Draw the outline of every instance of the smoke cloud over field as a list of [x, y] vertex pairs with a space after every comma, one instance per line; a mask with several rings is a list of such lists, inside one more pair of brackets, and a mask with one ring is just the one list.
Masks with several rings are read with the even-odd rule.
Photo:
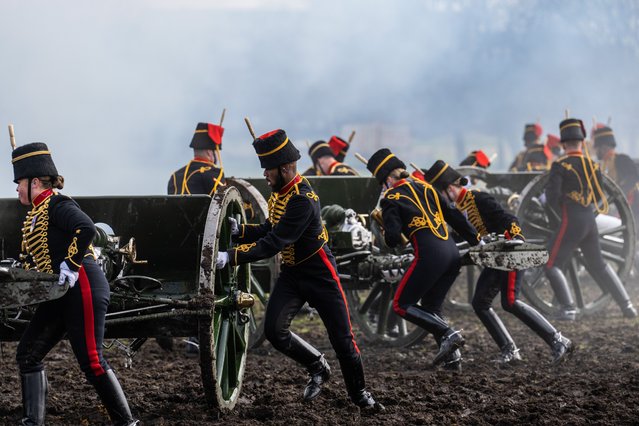
[[[358, 132], [352, 149], [368, 156], [380, 145], [394, 147], [400, 155], [425, 167], [439, 157], [455, 163], [473, 148], [499, 154], [495, 167], [504, 169], [521, 146], [524, 123], [540, 120], [545, 132], [556, 133], [566, 108], [590, 126], [593, 116], [604, 123], [610, 116], [621, 150], [639, 157], [639, 121], [635, 118], [639, 109], [639, 4], [633, 1], [435, 0], [382, 1], [294, 0], [165, 0], [90, 2], [71, 0], [57, 2], [6, 0], [0, 3], [0, 130], [0, 153], [6, 161], [0, 171], [0, 197], [15, 197], [6, 124], [14, 123], [18, 142], [47, 141], [66, 183], [65, 192], [71, 195], [164, 194], [169, 175], [191, 158], [188, 145], [197, 121], [218, 122], [222, 109], [227, 108], [223, 156], [227, 175], [255, 176], [261, 173], [242, 118], [249, 115], [258, 134], [281, 126], [304, 152], [305, 143], [337, 134], [346, 138], [353, 128]], [[353, 157], [346, 160], [363, 170]], [[309, 164], [305, 155], [301, 167]]]

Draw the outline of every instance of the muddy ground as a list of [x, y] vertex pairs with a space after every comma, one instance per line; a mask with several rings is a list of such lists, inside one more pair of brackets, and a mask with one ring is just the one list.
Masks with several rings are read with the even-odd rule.
[[[116, 351], [106, 351], [107, 358], [118, 374], [135, 415], [148, 425], [257, 424], [511, 424], [637, 424], [639, 420], [639, 320], [623, 320], [618, 310], [612, 304], [603, 317], [582, 319], [578, 322], [557, 324], [564, 334], [573, 340], [577, 349], [571, 359], [558, 367], [551, 367], [549, 348], [514, 318], [498, 309], [522, 352], [524, 363], [508, 368], [498, 368], [494, 361], [498, 350], [472, 313], [455, 311], [448, 312], [452, 325], [463, 328], [466, 340], [463, 374], [455, 375], [447, 371], [428, 369], [435, 347], [430, 338], [411, 348], [396, 349], [369, 344], [357, 333], [364, 358], [370, 390], [386, 407], [386, 412], [367, 416], [349, 403], [334, 354], [328, 344], [318, 319], [300, 322], [297, 331], [324, 350], [335, 374], [320, 398], [309, 404], [302, 402], [301, 395], [306, 379], [304, 372], [291, 361], [278, 353], [267, 343], [250, 352], [240, 400], [232, 414], [219, 415], [205, 405], [197, 358], [186, 358], [180, 348], [167, 354], [153, 341], [147, 342], [135, 359], [132, 369], [124, 368], [124, 357]], [[67, 342], [61, 342], [47, 358], [50, 386], [47, 420], [49, 424], [106, 424], [108, 420], [91, 387], [86, 384], [72, 356]], [[21, 414], [20, 386], [14, 361], [15, 343], [2, 343], [0, 397], [0, 424], [17, 424]], [[633, 300], [639, 300], [638, 292], [633, 288]]]

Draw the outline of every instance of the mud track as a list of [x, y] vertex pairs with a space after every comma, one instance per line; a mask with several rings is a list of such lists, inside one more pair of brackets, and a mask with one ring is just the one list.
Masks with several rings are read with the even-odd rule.
[[[556, 368], [550, 366], [550, 352], [547, 346], [513, 317], [497, 309], [521, 350], [525, 362], [509, 368], [498, 368], [494, 361], [498, 350], [474, 315], [466, 312], [447, 312], [452, 324], [464, 330], [467, 341], [464, 351], [464, 369], [461, 375], [428, 368], [436, 346], [430, 338], [408, 349], [394, 349], [370, 344], [355, 330], [364, 359], [370, 391], [387, 407], [384, 413], [373, 415], [363, 414], [348, 401], [337, 362], [318, 319], [298, 321], [296, 331], [320, 347], [333, 367], [333, 377], [317, 401], [309, 404], [302, 403], [301, 394], [306, 380], [305, 373], [292, 362], [272, 349], [268, 343], [250, 353], [240, 400], [232, 414], [221, 416], [205, 406], [197, 358], [185, 358], [180, 343], [172, 353], [163, 352], [154, 341], [148, 341], [134, 360], [133, 369], [124, 369], [124, 356], [116, 351], [106, 351], [106, 357], [118, 373], [134, 413], [145, 424], [155, 425], [250, 424], [478, 424], [635, 424], [639, 419], [639, 320], [623, 320], [618, 310], [612, 304], [603, 317], [583, 319], [575, 323], [556, 323], [563, 333], [575, 342], [577, 350], [569, 361]], [[107, 412], [98, 404], [94, 391], [85, 381], [65, 340], [55, 348], [46, 360], [50, 384], [47, 424], [108, 424]], [[18, 424], [21, 413], [20, 385], [14, 360], [16, 343], [2, 343], [0, 395], [0, 424]], [[638, 300], [637, 291], [633, 288], [632, 299]]]

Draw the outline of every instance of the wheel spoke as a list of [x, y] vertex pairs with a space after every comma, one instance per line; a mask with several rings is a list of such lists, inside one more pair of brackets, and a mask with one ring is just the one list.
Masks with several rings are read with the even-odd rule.
[[384, 287], [388, 287], [386, 283], [379, 281], [374, 284], [372, 289], [369, 292], [364, 302], [359, 309], [358, 312], [361, 315], [365, 315], [369, 310], [381, 292]]
[[220, 332], [216, 341], [216, 351], [217, 357], [216, 361], [217, 365], [217, 378], [219, 382], [223, 376], [224, 363], [226, 358], [228, 337], [229, 329], [229, 321], [227, 317], [222, 320], [222, 324], [220, 328]]

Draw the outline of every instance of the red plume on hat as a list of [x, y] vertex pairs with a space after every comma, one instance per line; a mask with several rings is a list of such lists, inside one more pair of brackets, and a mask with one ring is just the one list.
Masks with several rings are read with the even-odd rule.
[[348, 150], [350, 146], [348, 142], [341, 138], [337, 136], [333, 136], [329, 139], [328, 143], [334, 156], [337, 160], [341, 162], [343, 161]]

